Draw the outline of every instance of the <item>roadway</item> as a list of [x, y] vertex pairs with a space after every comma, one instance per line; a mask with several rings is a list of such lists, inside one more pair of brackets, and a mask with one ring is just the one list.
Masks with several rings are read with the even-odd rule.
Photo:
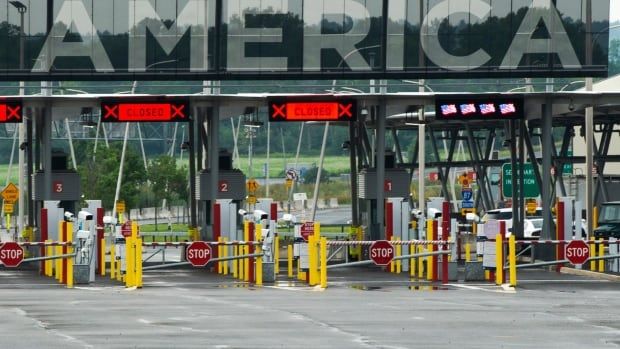
[[537, 270], [520, 272], [520, 285], [514, 290], [482, 282], [470, 283], [455, 282], [444, 286], [425, 282], [410, 281], [405, 275], [390, 274], [371, 268], [330, 272], [330, 282], [327, 290], [320, 290], [282, 276], [282, 281], [272, 285], [257, 287], [200, 269], [179, 269], [145, 272], [143, 289], [127, 289], [104, 278], [89, 286], [79, 286], [69, 290], [49, 279], [36, 276], [34, 272], [0, 269], [0, 335], [3, 348], [318, 348], [577, 348], [617, 348], [620, 344], [619, 284], [614, 282]]

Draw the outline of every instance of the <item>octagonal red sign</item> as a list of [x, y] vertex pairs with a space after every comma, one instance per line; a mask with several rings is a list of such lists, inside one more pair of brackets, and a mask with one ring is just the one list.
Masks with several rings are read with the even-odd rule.
[[7, 267], [16, 267], [20, 265], [23, 260], [24, 256], [24, 251], [22, 247], [18, 243], [14, 242], [6, 242], [0, 246], [0, 262]]
[[211, 258], [212, 254], [212, 250], [210, 245], [203, 241], [195, 241], [187, 247], [186, 254], [187, 260], [195, 267], [200, 267], [204, 266], [208, 263]]
[[369, 251], [369, 255], [371, 259], [377, 265], [383, 266], [390, 263], [394, 257], [395, 252], [394, 248], [389, 241], [385, 240], [378, 240], [373, 243], [370, 247]]
[[571, 264], [578, 265], [585, 263], [589, 258], [590, 251], [587, 243], [582, 240], [573, 240], [569, 243], [568, 243], [565, 249], [565, 256]]

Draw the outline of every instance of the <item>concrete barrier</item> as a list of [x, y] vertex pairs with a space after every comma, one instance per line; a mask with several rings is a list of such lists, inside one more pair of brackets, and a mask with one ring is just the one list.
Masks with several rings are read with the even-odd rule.
[[329, 207], [332, 208], [338, 208], [339, 206], [338, 199], [336, 198], [330, 198], [329, 203]]

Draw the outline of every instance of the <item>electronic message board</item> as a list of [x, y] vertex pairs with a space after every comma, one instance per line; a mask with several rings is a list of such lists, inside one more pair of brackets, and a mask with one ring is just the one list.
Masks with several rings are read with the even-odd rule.
[[[14, 1], [0, 0], [1, 17], [0, 46], [6, 48], [0, 56], [0, 80], [12, 81], [29, 80], [237, 80], [264, 79], [379, 79], [428, 78], [604, 76], [608, 74], [610, 0], [604, 0], [493, 0], [298, 0], [276, 1], [239, 0], [80, 0]], [[22, 17], [27, 25], [19, 28]]]
[[490, 95], [470, 96], [456, 95], [452, 97], [448, 96], [437, 97], [436, 102], [435, 115], [437, 120], [459, 120], [463, 121], [472, 120], [499, 120], [522, 119], [524, 116], [524, 104], [522, 96], [512, 96]]
[[326, 100], [308, 99], [293, 98], [289, 99], [276, 99], [268, 101], [269, 109], [269, 122], [288, 121], [355, 121], [357, 118], [357, 105], [355, 100], [349, 99], [340, 99]]
[[17, 101], [13, 101], [7, 102], [0, 100], [0, 123], [21, 123], [23, 118], [23, 112], [22, 103]]
[[104, 100], [101, 104], [101, 122], [166, 122], [189, 121], [190, 117], [189, 101], [182, 99], [170, 99], [138, 101], [130, 100], [121, 99], [117, 100]]

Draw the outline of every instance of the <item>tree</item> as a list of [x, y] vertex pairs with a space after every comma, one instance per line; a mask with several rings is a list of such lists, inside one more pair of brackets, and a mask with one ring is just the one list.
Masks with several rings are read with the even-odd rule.
[[151, 184], [151, 190], [155, 198], [158, 202], [165, 199], [169, 203], [180, 202], [187, 202], [188, 194], [188, 182], [187, 175], [188, 171], [186, 166], [177, 169], [176, 159], [166, 155], [162, 155], [153, 160], [149, 165], [148, 170], [149, 179]]
[[[78, 171], [81, 177], [83, 192], [85, 199], [98, 199], [102, 200], [103, 207], [110, 210], [114, 204], [114, 197], [120, 163], [120, 157], [122, 149], [122, 143], [111, 143], [110, 148], [98, 152], [96, 158], [88, 157], [78, 166]], [[128, 207], [134, 207], [138, 204], [141, 184], [145, 182], [147, 178], [146, 173], [139, 154], [132, 148], [128, 147], [125, 155], [125, 159], [121, 189], [119, 199], [124, 200]], [[92, 154], [92, 149], [86, 153]]]
[[612, 76], [620, 73], [620, 39], [614, 39], [610, 42], [609, 53], [609, 75]]

